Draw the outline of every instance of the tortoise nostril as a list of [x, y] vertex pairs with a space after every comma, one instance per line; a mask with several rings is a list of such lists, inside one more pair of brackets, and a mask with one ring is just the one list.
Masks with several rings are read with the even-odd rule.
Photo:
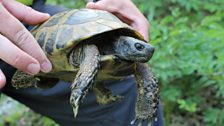
[[135, 47], [138, 51], [142, 51], [145, 47], [145, 46], [139, 43], [135, 43]]
[[153, 54], [155, 50], [154, 46], [153, 48], [152, 46], [151, 53]]

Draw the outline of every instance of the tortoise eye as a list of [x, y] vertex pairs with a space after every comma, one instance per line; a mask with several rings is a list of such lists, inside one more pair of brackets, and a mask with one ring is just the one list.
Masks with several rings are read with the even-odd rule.
[[93, 0], [93, 2], [98, 2], [100, 0]]
[[144, 45], [143, 45], [139, 43], [135, 43], [135, 46], [137, 50], [141, 51], [145, 48]]

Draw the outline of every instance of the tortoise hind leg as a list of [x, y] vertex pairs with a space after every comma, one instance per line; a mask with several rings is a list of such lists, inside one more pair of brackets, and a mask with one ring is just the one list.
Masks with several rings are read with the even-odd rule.
[[[71, 91], [70, 102], [72, 106], [75, 118], [77, 114], [80, 102], [81, 102], [87, 93], [88, 91], [92, 86], [93, 80], [97, 73], [99, 68], [99, 64], [100, 56], [98, 49], [95, 45], [83, 45], [83, 52], [80, 53], [83, 54], [83, 59], [80, 60], [80, 68], [73, 83], [72, 82]], [[81, 55], [80, 59], [82, 57]]]
[[138, 91], [137, 96], [137, 98], [135, 110], [135, 118], [131, 123], [131, 124], [138, 123], [140, 126], [143, 121], [147, 121], [149, 126], [150, 124], [151, 126], [151, 120], [156, 116], [159, 100], [158, 91], [159, 93], [158, 86], [158, 82], [152, 74], [151, 71], [149, 67], [146, 63], [138, 63], [136, 67], [135, 77], [136, 79]]
[[96, 101], [101, 105], [106, 105], [116, 101], [120, 101], [122, 98], [122, 96], [116, 95], [115, 96], [113, 95], [112, 94], [110, 90], [106, 88], [104, 84], [102, 83], [97, 82], [99, 83], [94, 83], [93, 88], [93, 90], [96, 96]]
[[37, 83], [38, 79], [31, 75], [30, 75], [18, 70], [19, 71], [16, 71], [12, 78], [11, 82], [13, 87], [15, 87], [17, 89], [21, 88], [25, 88], [30, 87]]

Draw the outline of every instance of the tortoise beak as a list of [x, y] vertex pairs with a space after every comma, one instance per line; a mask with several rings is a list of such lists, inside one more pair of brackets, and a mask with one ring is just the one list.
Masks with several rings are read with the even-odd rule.
[[142, 46], [144, 47], [140, 47], [138, 44], [136, 48], [140, 51], [141, 51], [141, 53], [138, 57], [138, 62], [140, 62], [144, 63], [149, 61], [152, 57], [154, 53], [155, 49], [153, 46], [147, 43], [146, 43]]
[[153, 46], [150, 45], [146, 47], [146, 54], [148, 58], [149, 61], [152, 57], [154, 53], [155, 49]]

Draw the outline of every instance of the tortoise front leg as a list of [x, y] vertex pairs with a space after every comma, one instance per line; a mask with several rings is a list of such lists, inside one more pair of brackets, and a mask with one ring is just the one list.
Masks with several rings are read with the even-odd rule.
[[90, 88], [91, 88], [94, 78], [98, 72], [99, 66], [100, 55], [98, 49], [95, 45], [83, 45], [83, 52], [80, 53], [84, 56], [80, 56], [81, 59], [82, 57], [84, 58], [80, 60], [80, 68], [78, 72], [74, 81], [71, 86], [71, 91], [70, 102], [73, 108], [74, 116], [76, 117], [77, 115], [80, 102], [81, 102], [87, 93]]
[[144, 120], [146, 120], [148, 121], [148, 125], [151, 125], [151, 120], [156, 116], [159, 100], [158, 91], [159, 93], [158, 87], [158, 83], [154, 76], [153, 76], [149, 67], [146, 63], [140, 63], [136, 65], [136, 70], [135, 75], [137, 83], [137, 88], [138, 88], [136, 105], [135, 110], [135, 119], [130, 123], [133, 124], [136, 122], [140, 125], [141, 125]]

